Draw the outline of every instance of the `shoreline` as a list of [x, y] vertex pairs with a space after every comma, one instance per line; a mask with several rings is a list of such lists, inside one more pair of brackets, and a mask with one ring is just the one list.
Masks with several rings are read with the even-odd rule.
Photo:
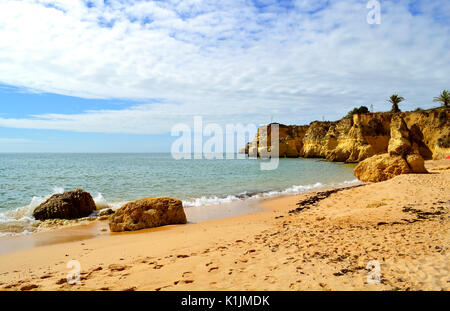
[[[30, 248], [67, 242], [83, 240], [111, 234], [108, 224], [108, 220], [85, 217], [83, 218], [53, 223], [52, 219], [37, 227], [36, 231], [25, 233], [6, 234], [0, 236], [0, 254], [6, 254], [13, 251], [22, 250]], [[209, 204], [197, 206], [186, 206], [184, 209], [188, 219], [188, 224], [193, 224], [206, 221], [240, 216], [259, 212], [263, 210], [266, 202], [286, 197], [314, 193], [325, 190], [352, 187], [363, 183], [355, 179], [350, 181], [346, 181], [332, 185], [324, 185], [319, 182], [313, 185], [302, 186], [306, 190], [301, 190], [297, 193], [288, 191], [296, 185], [282, 191], [267, 191], [227, 202]]]
[[[250, 198], [272, 196], [287, 192], [294, 193], [313, 188], [337, 185], [341, 183], [355, 181], [352, 166], [340, 163], [330, 163], [313, 159], [281, 159], [279, 170], [260, 174], [258, 160], [229, 161], [225, 162], [204, 160], [189, 162], [189, 172], [182, 173], [184, 163], [173, 160], [168, 152], [158, 156], [148, 155], [141, 157], [132, 153], [125, 157], [96, 154], [95, 156], [55, 157], [48, 155], [44, 160], [49, 163], [61, 163], [60, 170], [67, 170], [67, 174], [60, 176], [55, 172], [42, 183], [37, 176], [44, 174], [38, 166], [39, 158], [33, 157], [25, 157], [24, 162], [29, 164], [33, 172], [28, 182], [27, 177], [28, 171], [17, 168], [23, 177], [26, 190], [21, 191], [20, 179], [14, 178], [15, 165], [14, 158], [3, 159], [8, 166], [8, 186], [10, 190], [5, 197], [0, 208], [0, 236], [11, 236], [32, 233], [39, 227], [72, 224], [80, 221], [47, 221], [41, 224], [32, 217], [33, 210], [53, 195], [78, 188], [90, 193], [99, 209], [107, 206], [114, 209], [118, 209], [125, 204], [145, 197], [168, 196], [182, 200], [184, 207], [192, 207], [218, 205]], [[114, 169], [109, 169], [104, 172], [97, 172], [97, 168], [107, 163], [118, 165], [118, 171], [125, 169], [120, 163], [134, 163], [124, 174], [120, 181], [114, 181], [113, 173]], [[139, 180], [134, 180], [143, 164], [146, 178]], [[166, 176], [160, 180], [153, 178], [153, 174]], [[92, 171], [93, 175], [90, 179], [83, 171]], [[165, 164], [161, 167], [153, 167], [160, 162]], [[173, 176], [182, 176], [178, 181]], [[170, 170], [166, 172], [166, 164]], [[320, 174], [313, 173], [317, 169]]]
[[[385, 182], [369, 184], [340, 191], [310, 204], [309, 208], [290, 213], [298, 208], [298, 203], [312, 197], [321, 190], [298, 195], [273, 198], [261, 203], [264, 209], [255, 213], [183, 225], [169, 226], [128, 233], [111, 234], [90, 239], [50, 245], [0, 255], [0, 287], [4, 290], [238, 290], [412, 290], [422, 289], [448, 290], [450, 281], [449, 254], [448, 211], [450, 207], [450, 196], [446, 190], [450, 180], [450, 161], [426, 162], [432, 174], [421, 175], [415, 174], [398, 176]], [[382, 274], [381, 284], [366, 284], [366, 264], [373, 259], [380, 261]], [[64, 280], [69, 270], [66, 265], [70, 259], [78, 260], [82, 268], [80, 285], [70, 285]]]
[[[85, 220], [80, 223], [75, 223], [64, 225], [54, 225], [54, 227], [45, 227], [38, 231], [27, 234], [20, 234], [9, 236], [0, 236], [0, 255], [33, 248], [78, 241], [82, 241], [102, 237], [112, 236], [118, 233], [110, 232], [107, 220], [95, 219], [97, 220]], [[297, 194], [279, 193], [276, 195], [264, 197], [252, 197], [240, 200], [225, 203], [200, 206], [190, 206], [184, 208], [188, 221], [187, 225], [191, 225], [221, 219], [233, 218], [258, 213], [267, 210], [267, 203], [288, 197], [293, 197], [307, 195], [312, 195], [322, 191], [351, 188], [365, 183], [360, 182], [356, 182], [345, 186], [327, 187], [326, 186], [312, 189]], [[168, 226], [146, 229], [152, 231], [157, 231]], [[126, 234], [138, 233], [139, 231], [134, 232], [126, 232]]]

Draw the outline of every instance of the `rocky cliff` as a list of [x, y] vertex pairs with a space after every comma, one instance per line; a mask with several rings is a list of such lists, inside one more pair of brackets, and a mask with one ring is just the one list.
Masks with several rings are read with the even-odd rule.
[[[358, 114], [333, 122], [322, 122], [316, 121], [307, 126], [287, 125], [279, 124], [279, 157], [286, 157], [325, 158], [330, 161], [345, 162], [359, 162], [374, 155], [390, 152], [398, 148], [410, 148], [421, 155], [425, 159], [442, 159], [450, 154], [450, 109], [442, 109], [444, 108], [425, 111], [398, 113], [378, 113]], [[271, 150], [271, 130], [273, 125], [259, 127], [255, 139], [238, 152], [248, 154], [252, 156], [264, 156], [266, 152]]]

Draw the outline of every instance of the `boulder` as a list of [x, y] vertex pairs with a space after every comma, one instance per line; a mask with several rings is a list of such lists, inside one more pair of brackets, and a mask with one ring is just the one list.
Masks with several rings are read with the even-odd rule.
[[406, 156], [406, 160], [409, 166], [413, 173], [428, 173], [428, 172], [425, 167], [425, 162], [422, 156], [418, 154], [410, 154]]
[[52, 196], [33, 211], [33, 217], [38, 220], [55, 219], [75, 219], [89, 216], [90, 214], [96, 210], [95, 202], [90, 194], [80, 189], [79, 189], [61, 194], [56, 194]]
[[112, 232], [132, 231], [172, 224], [186, 224], [187, 222], [186, 216], [181, 201], [170, 197], [160, 197], [158, 198], [144, 198], [134, 202], [127, 203], [118, 210], [110, 218], [109, 225]]
[[411, 173], [412, 171], [408, 165], [407, 161], [400, 156], [392, 156], [386, 153], [384, 154], [376, 155], [369, 158], [361, 162], [356, 166], [354, 170], [354, 174], [360, 181], [367, 182], [378, 182], [387, 180], [392, 178], [398, 175]]

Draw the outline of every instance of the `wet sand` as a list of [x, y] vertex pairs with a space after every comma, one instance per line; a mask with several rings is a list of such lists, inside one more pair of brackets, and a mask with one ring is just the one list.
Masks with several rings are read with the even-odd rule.
[[[80, 224], [74, 224], [63, 226], [58, 226], [46, 227], [41, 231], [25, 235], [4, 236], [0, 237], [0, 254], [5, 254], [32, 248], [64, 243], [80, 241], [101, 237], [110, 236], [117, 234], [109, 231], [108, 221], [102, 220], [89, 221], [85, 220]], [[215, 205], [184, 208], [188, 219], [188, 224], [193, 224], [210, 220], [233, 217], [259, 212], [264, 210], [264, 203], [275, 198], [257, 198], [243, 201], [237, 201]], [[165, 227], [150, 229], [153, 231], [164, 230]]]
[[[37, 247], [0, 255], [0, 288], [4, 290], [448, 290], [450, 282], [449, 225], [450, 191], [450, 161], [427, 162], [431, 174], [415, 174], [398, 176], [389, 181], [329, 192], [323, 191], [265, 201], [259, 212], [233, 217], [203, 221], [193, 224], [161, 227], [137, 232], [101, 235], [88, 239]], [[81, 283], [70, 286], [66, 280], [69, 260], [78, 260], [81, 265]], [[369, 265], [374, 259], [380, 268], [380, 283], [367, 279], [378, 271]]]
[[54, 244], [58, 244], [85, 240], [107, 235], [109, 235], [108, 223], [105, 221], [95, 221], [90, 223], [51, 230], [25, 235], [11, 236], [6, 236], [0, 237], [0, 254], [5, 254], [22, 250]]

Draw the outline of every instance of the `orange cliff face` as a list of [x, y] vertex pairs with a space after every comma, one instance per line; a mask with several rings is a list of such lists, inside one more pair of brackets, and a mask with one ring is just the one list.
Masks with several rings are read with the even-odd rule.
[[[450, 154], [450, 109], [436, 109], [429, 111], [397, 113], [378, 113], [356, 114], [351, 118], [344, 118], [338, 121], [330, 122], [322, 122], [316, 121], [307, 126], [287, 125], [279, 124], [279, 157], [286, 157], [325, 158], [330, 161], [343, 162], [358, 162], [377, 154], [387, 153], [390, 146], [407, 142], [415, 152], [419, 154], [425, 159], [443, 159]], [[259, 127], [256, 138], [238, 152], [248, 154], [252, 156], [259, 156], [271, 148], [270, 134], [272, 126]]]
[[444, 159], [450, 155], [450, 109], [442, 109], [431, 111], [426, 111], [419, 113], [403, 113], [402, 116], [409, 130], [413, 143], [413, 147], [416, 148], [414, 144], [416, 142], [423, 142], [417, 148], [425, 149], [427, 148], [430, 150], [421, 150], [420, 154], [425, 153], [425, 156], [421, 155], [426, 159]]

